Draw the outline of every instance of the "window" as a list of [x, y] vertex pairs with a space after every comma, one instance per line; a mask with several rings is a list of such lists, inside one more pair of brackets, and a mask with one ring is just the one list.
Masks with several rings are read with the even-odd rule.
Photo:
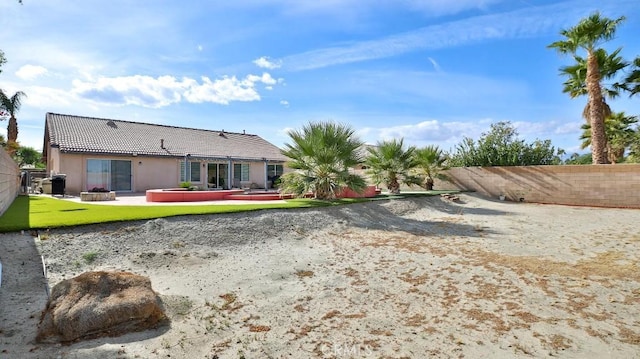
[[268, 185], [273, 188], [273, 187], [277, 185], [279, 178], [282, 176], [283, 172], [283, 165], [281, 164], [267, 164], [267, 179], [270, 183]]
[[185, 179], [185, 162], [181, 160], [180, 165], [180, 182], [186, 182], [199, 183], [201, 180], [200, 168], [201, 164], [200, 162], [188, 162], [189, 167], [188, 168], [187, 179]]
[[249, 164], [243, 164], [245, 163], [241, 164], [234, 164], [234, 179], [240, 181], [249, 181]]
[[269, 179], [273, 178], [274, 177], [278, 177], [282, 175], [283, 173], [283, 165], [279, 164], [268, 164], [267, 167], [267, 175]]
[[267, 180], [272, 181], [272, 184], [273, 183], [281, 177], [283, 173], [283, 165], [279, 164], [268, 164], [267, 167]]

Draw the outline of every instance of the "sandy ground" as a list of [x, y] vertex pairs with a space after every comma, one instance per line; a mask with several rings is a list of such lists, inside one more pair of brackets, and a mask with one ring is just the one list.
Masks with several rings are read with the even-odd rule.
[[[0, 292], [0, 358], [428, 358], [512, 358], [516, 357], [609, 358], [640, 357], [640, 210], [602, 209], [500, 202], [465, 194], [456, 203], [439, 197], [379, 201], [328, 208], [297, 210], [273, 210], [239, 214], [184, 217], [26, 233], [0, 235], [0, 257], [4, 265], [3, 282]], [[125, 270], [150, 277], [154, 288], [161, 296], [170, 318], [170, 325], [155, 330], [64, 345], [34, 344], [37, 321], [47, 299], [46, 287], [89, 270]], [[41, 254], [47, 266], [47, 280], [42, 276]]]

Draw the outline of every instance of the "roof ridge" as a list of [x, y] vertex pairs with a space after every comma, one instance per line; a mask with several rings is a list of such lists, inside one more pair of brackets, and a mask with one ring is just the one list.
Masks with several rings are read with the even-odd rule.
[[233, 134], [258, 137], [258, 134], [243, 133], [228, 131], [223, 129], [217, 130], [189, 127], [168, 125], [151, 123], [147, 122], [131, 121], [108, 118], [105, 118], [89, 116], [84, 116], [64, 114], [50, 112], [46, 112], [46, 116], [52, 115], [63, 116], [86, 119], [95, 120], [109, 121], [120, 122], [160, 127], [180, 129], [193, 130], [208, 132], [220, 133], [221, 132], [225, 134]]

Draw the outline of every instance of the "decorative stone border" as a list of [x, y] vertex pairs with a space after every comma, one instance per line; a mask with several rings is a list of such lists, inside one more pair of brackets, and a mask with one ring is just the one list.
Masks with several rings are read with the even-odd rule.
[[82, 192], [80, 193], [80, 197], [81, 201], [109, 201], [114, 200], [116, 199], [116, 195], [115, 191], [112, 191], [108, 192]]

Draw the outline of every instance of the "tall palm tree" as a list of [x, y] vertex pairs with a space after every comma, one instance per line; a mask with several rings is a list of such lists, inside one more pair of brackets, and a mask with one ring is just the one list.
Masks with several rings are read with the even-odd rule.
[[422, 181], [418, 177], [413, 175], [412, 172], [417, 166], [417, 162], [414, 155], [415, 147], [411, 146], [404, 150], [403, 138], [399, 140], [393, 139], [394, 140], [378, 142], [377, 146], [368, 148], [369, 156], [365, 159], [365, 164], [368, 168], [367, 172], [377, 185], [384, 182], [389, 192], [393, 194], [400, 194], [400, 184], [417, 185]]
[[597, 52], [599, 45], [613, 38], [617, 27], [626, 18], [610, 19], [602, 16], [597, 12], [580, 21], [576, 26], [559, 32], [566, 39], [549, 44], [549, 48], [554, 48], [562, 54], [570, 54], [575, 57], [579, 48], [587, 52], [587, 68], [585, 81], [588, 95], [589, 117], [592, 133], [592, 144], [593, 164], [600, 164], [607, 163], [606, 152], [606, 138], [604, 130], [604, 113], [603, 98]]
[[11, 155], [15, 150], [14, 148], [17, 144], [18, 130], [17, 120], [15, 116], [20, 109], [22, 102], [22, 98], [26, 96], [24, 92], [20, 91], [16, 92], [13, 96], [9, 97], [3, 92], [5, 91], [0, 90], [0, 107], [5, 110], [9, 118], [7, 129], [7, 144]]
[[[632, 146], [637, 137], [636, 131], [631, 126], [639, 121], [636, 116], [629, 116], [622, 112], [613, 113], [605, 119], [605, 131], [607, 139], [607, 143], [606, 150], [607, 158], [610, 163], [618, 163], [623, 160], [625, 152], [628, 147]], [[583, 133], [580, 139], [583, 140], [581, 146], [583, 149], [589, 146], [592, 139], [591, 132], [591, 128], [588, 124], [582, 125]]]
[[[569, 77], [564, 83], [563, 92], [569, 94], [571, 98], [576, 98], [580, 96], [588, 95], [587, 85], [586, 84], [587, 62], [585, 58], [575, 55], [576, 64], [569, 66], [562, 67], [560, 70], [561, 75]], [[619, 71], [630, 65], [619, 55], [621, 48], [609, 54], [603, 49], [596, 50], [595, 55], [597, 59], [601, 80], [609, 80], [615, 78]], [[602, 94], [602, 101], [603, 111], [605, 118], [611, 114], [611, 110], [606, 100], [608, 98], [613, 99], [619, 95], [623, 85], [616, 82], [609, 84], [601, 84]], [[584, 108], [582, 116], [588, 121], [590, 110], [589, 101]]]
[[343, 187], [347, 187], [357, 192], [362, 192], [366, 186], [366, 182], [362, 177], [350, 172], [351, 169], [362, 162], [362, 158], [358, 149], [364, 144], [354, 136], [354, 130], [348, 126], [331, 122], [311, 122], [299, 130], [292, 130], [288, 132], [293, 144], [286, 144], [282, 152], [285, 156], [289, 157], [288, 167], [297, 170], [286, 174], [281, 177], [280, 188], [285, 192], [291, 192], [301, 196], [311, 191], [316, 199], [333, 199]]
[[417, 164], [417, 168], [420, 174], [424, 176], [424, 187], [428, 190], [433, 190], [434, 180], [437, 179], [445, 180], [447, 177], [440, 172], [447, 169], [446, 163], [446, 158], [438, 146], [429, 145], [423, 148], [416, 149], [414, 154]]

